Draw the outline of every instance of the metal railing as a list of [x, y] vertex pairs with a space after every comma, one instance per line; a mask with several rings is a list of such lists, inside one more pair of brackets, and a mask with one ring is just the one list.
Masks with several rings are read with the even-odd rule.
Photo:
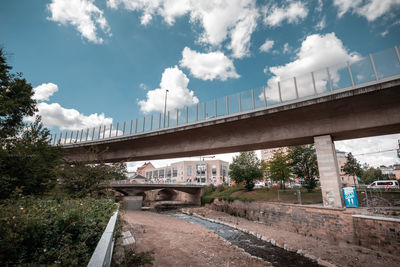
[[395, 79], [400, 77], [400, 59], [399, 48], [395, 47], [378, 52], [351, 62], [346, 62], [287, 79], [270, 79], [267, 85], [235, 94], [218, 98], [205, 102], [173, 110], [167, 111], [165, 115], [161, 113], [152, 113], [136, 119], [119, 123], [71, 131], [52, 131], [49, 142], [53, 145], [65, 145], [117, 138], [123, 136], [128, 136], [191, 124], [223, 117], [252, 112], [256, 110], [266, 109], [309, 98], [332, 94], [338, 91], [356, 88], [364, 85], [377, 83], [387, 80]]

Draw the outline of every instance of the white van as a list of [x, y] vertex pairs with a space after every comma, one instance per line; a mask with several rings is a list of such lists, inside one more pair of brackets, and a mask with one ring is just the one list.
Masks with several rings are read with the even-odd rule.
[[394, 180], [378, 180], [380, 181], [375, 181], [366, 187], [369, 188], [375, 189], [382, 188], [388, 188], [399, 189], [399, 185], [398, 181]]

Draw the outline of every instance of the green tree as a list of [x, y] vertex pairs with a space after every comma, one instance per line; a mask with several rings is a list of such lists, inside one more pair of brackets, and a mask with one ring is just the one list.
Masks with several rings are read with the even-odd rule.
[[34, 123], [26, 126], [24, 130], [19, 132], [19, 136], [9, 139], [0, 149], [0, 197], [7, 198], [17, 187], [24, 194], [41, 194], [51, 189], [56, 184], [56, 169], [60, 161], [61, 152], [59, 147], [53, 147], [48, 144], [49, 130], [43, 127], [38, 116]]
[[377, 180], [381, 180], [386, 178], [385, 177], [381, 170], [378, 168], [371, 167], [367, 166], [363, 166], [362, 173], [361, 171], [360, 178], [361, 182], [365, 184], [369, 184]]
[[292, 173], [303, 179], [303, 186], [310, 192], [317, 186], [317, 182], [319, 174], [315, 148], [313, 145], [304, 145], [302, 146], [296, 146], [290, 147], [288, 152], [288, 156], [292, 170]]
[[268, 177], [272, 180], [276, 181], [280, 181], [281, 187], [281, 188], [285, 189], [285, 181], [287, 181], [291, 175], [289, 159], [287, 155], [280, 151], [276, 151], [278, 152], [275, 152], [273, 158], [267, 164], [268, 173]]
[[[65, 162], [62, 167], [58, 172], [58, 177], [61, 183], [61, 187], [65, 190], [68, 195], [79, 198], [89, 196], [95, 197], [99, 196], [106, 195], [109, 187], [108, 182], [112, 180], [117, 180], [126, 179], [126, 163], [121, 163], [107, 164], [102, 162], [94, 164], [87, 164], [86, 162], [79, 161], [75, 162]], [[93, 158], [93, 153], [99, 154], [95, 158], [101, 158], [101, 152], [89, 151], [87, 155], [88, 158]]]
[[355, 186], [356, 186], [355, 177], [360, 175], [362, 172], [361, 166], [359, 162], [355, 159], [351, 152], [346, 155], [346, 162], [343, 168], [343, 171], [348, 175], [354, 176], [353, 177], [353, 181]]
[[254, 181], [261, 179], [263, 175], [261, 169], [261, 161], [257, 157], [254, 151], [250, 151], [248, 152], [242, 152], [237, 156], [233, 158], [232, 164], [230, 164], [229, 169], [230, 169], [229, 174], [236, 183], [240, 183], [245, 182], [245, 187], [249, 192], [253, 189], [255, 184]]
[[31, 84], [27, 83], [25, 79], [23, 78], [21, 73], [14, 74], [10, 73], [11, 66], [7, 65], [4, 50], [0, 47], [0, 145], [3, 146], [8, 139], [17, 135], [23, 125], [23, 116], [33, 116], [36, 109], [36, 101], [32, 99], [34, 93]]

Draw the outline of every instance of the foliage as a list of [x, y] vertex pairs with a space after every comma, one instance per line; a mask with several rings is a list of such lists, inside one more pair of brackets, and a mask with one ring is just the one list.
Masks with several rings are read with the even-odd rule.
[[149, 265], [149, 266], [153, 265], [154, 257], [154, 252], [152, 249], [151, 251], [137, 252], [136, 253], [134, 249], [125, 248], [124, 251], [124, 257], [121, 262], [116, 266], [133, 266], [137, 267], [141, 266], [145, 266]]
[[87, 264], [107, 224], [110, 217], [116, 209], [116, 205], [113, 201], [104, 199], [87, 199], [71, 200], [39, 199], [31, 197], [22, 197], [17, 200], [8, 200], [0, 203], [1, 214], [0, 219], [0, 260], [1, 266], [14, 265], [51, 265], [58, 264], [64, 266], [83, 266]]
[[354, 184], [355, 185], [356, 185], [355, 178], [356, 176], [360, 176], [362, 172], [361, 166], [359, 162], [354, 157], [351, 152], [346, 155], [346, 162], [343, 168], [343, 171], [348, 175], [349, 175], [353, 176]]
[[58, 173], [62, 186], [71, 197], [102, 196], [107, 195], [108, 181], [126, 179], [126, 165], [123, 163], [107, 164], [103, 163], [91, 164], [87, 164], [84, 162], [78, 162], [68, 163], [66, 162]]
[[34, 123], [26, 126], [18, 136], [9, 140], [0, 147], [0, 198], [7, 198], [18, 187], [23, 194], [41, 194], [52, 188], [56, 182], [56, 169], [60, 161], [61, 152], [59, 147], [53, 147], [48, 144], [49, 130], [43, 127], [38, 116]]
[[360, 177], [361, 182], [365, 184], [369, 184], [377, 180], [380, 180], [385, 179], [385, 176], [379, 168], [369, 167], [370, 166], [365, 166], [365, 168], [363, 168], [361, 172]]
[[32, 99], [33, 93], [32, 86], [23, 78], [21, 73], [15, 74], [11, 74], [10, 71], [13, 67], [7, 65], [4, 50], [0, 48], [0, 146], [3, 146], [5, 141], [9, 138], [15, 136], [23, 125], [23, 121], [22, 120], [24, 116], [33, 116], [36, 109], [35, 110], [36, 101]]
[[280, 151], [276, 151], [278, 152], [275, 152], [273, 158], [267, 164], [267, 169], [268, 177], [272, 180], [276, 181], [280, 181], [281, 185], [281, 188], [285, 188], [284, 182], [287, 181], [291, 174], [290, 167], [289, 159], [287, 155]]
[[296, 146], [290, 147], [288, 152], [288, 156], [292, 170], [292, 173], [303, 179], [303, 185], [310, 193], [317, 185], [317, 180], [319, 175], [317, 162], [316, 153], [315, 149], [313, 145], [304, 145], [302, 146]]
[[254, 151], [247, 152], [242, 152], [237, 156], [233, 158], [233, 162], [230, 164], [229, 169], [230, 169], [229, 174], [236, 183], [240, 183], [245, 182], [245, 188], [250, 192], [254, 187], [254, 181], [262, 178], [261, 161], [257, 157]]
[[220, 199], [221, 200], [227, 200], [232, 201], [235, 199], [230, 195], [233, 193], [244, 189], [244, 187], [242, 186], [231, 186], [226, 185], [222, 186], [218, 186], [218, 190], [214, 189], [216, 188], [212, 186], [206, 186], [201, 199], [202, 200], [202, 204], [208, 203], [212, 203], [212, 201], [216, 198]]

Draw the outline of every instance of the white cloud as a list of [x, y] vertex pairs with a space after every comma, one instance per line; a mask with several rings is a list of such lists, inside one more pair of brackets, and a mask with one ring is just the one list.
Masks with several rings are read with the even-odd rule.
[[51, 13], [51, 15], [48, 19], [64, 25], [69, 24], [75, 26], [82, 36], [91, 42], [96, 43], [103, 43], [103, 38], [98, 36], [98, 29], [99, 27], [106, 36], [111, 36], [110, 29], [107, 21], [103, 15], [103, 11], [93, 4], [94, 0], [52, 0], [52, 2], [46, 6]]
[[198, 98], [194, 96], [194, 92], [189, 90], [188, 87], [189, 80], [185, 74], [176, 66], [172, 68], [168, 68], [164, 70], [160, 84], [160, 88], [155, 89], [147, 92], [147, 99], [139, 101], [138, 103], [142, 112], [147, 113], [152, 111], [156, 111], [163, 112], [164, 108], [165, 100], [165, 96], [166, 90], [169, 90], [167, 97], [167, 109], [172, 110], [186, 106], [190, 106], [199, 102]]
[[[346, 152], [350, 152], [362, 163], [367, 163], [371, 166], [377, 167], [381, 165], [389, 166], [400, 162], [396, 154], [396, 150], [394, 150], [398, 148], [398, 140], [400, 140], [400, 134], [396, 134], [392, 135], [389, 135], [355, 139], [340, 141], [336, 141], [335, 144], [336, 149]], [[374, 153], [379, 152], [381, 153]]]
[[326, 20], [325, 15], [315, 27], [316, 30], [324, 30], [322, 29], [326, 28]]
[[334, 5], [338, 7], [338, 16], [341, 17], [346, 13], [349, 12], [355, 13], [361, 16], [363, 16], [369, 21], [373, 21], [381, 16], [386, 13], [395, 10], [393, 9], [398, 9], [400, 4], [400, 0], [368, 0], [370, 1], [356, 0], [349, 1], [347, 0], [334, 0]]
[[[112, 123], [112, 118], [106, 118], [103, 113], [99, 114], [95, 113], [87, 116], [74, 109], [68, 109], [63, 107], [57, 103], [46, 103], [42, 102], [37, 104], [38, 111], [35, 115], [39, 115], [42, 117], [42, 121], [45, 126], [49, 128], [58, 127], [62, 130], [77, 130], [89, 128]], [[26, 119], [27, 121], [31, 121], [35, 120], [31, 117]]]
[[255, 0], [216, 0], [208, 1], [186, 0], [179, 1], [161, 0], [108, 0], [107, 5], [112, 8], [116, 9], [121, 6], [128, 10], [142, 12], [141, 22], [145, 25], [149, 23], [154, 15], [162, 16], [167, 24], [173, 25], [176, 18], [189, 15], [191, 24], [199, 23], [203, 29], [198, 39], [200, 43], [211, 45], [213, 47], [218, 47], [226, 40], [230, 37], [230, 42], [227, 47], [232, 50], [232, 56], [236, 58], [241, 58], [249, 54], [250, 39], [252, 34], [256, 27], [256, 22], [259, 15]]
[[272, 48], [274, 44], [274, 41], [272, 40], [266, 39], [266, 40], [263, 45], [260, 46], [259, 50], [265, 52], [269, 52]]
[[54, 94], [54, 93], [58, 91], [58, 87], [56, 84], [50, 83], [44, 83], [40, 85], [34, 88], [33, 87], [34, 94], [33, 99], [42, 101], [46, 101], [50, 99], [48, 98]]
[[[307, 75], [313, 71], [322, 70], [320, 69], [342, 63], [344, 64], [348, 61], [352, 62], [360, 59], [360, 57], [357, 53], [348, 51], [344, 46], [341, 40], [337, 38], [333, 32], [325, 35], [314, 34], [306, 37], [296, 55], [296, 59], [286, 65], [269, 67], [269, 70], [274, 76], [268, 80], [267, 85], [268, 85], [267, 94], [269, 99], [277, 100], [277, 82], [298, 77], [305, 74]], [[311, 85], [302, 83], [309, 83], [310, 79], [297, 80], [298, 86], [303, 94], [310, 94], [313, 90]], [[318, 91], [323, 90], [327, 85], [327, 77], [321, 78], [316, 77], [316, 86]], [[331, 68], [330, 71], [331, 77], [334, 83], [339, 80], [339, 75], [336, 68]], [[282, 88], [282, 94], [289, 94], [288, 89], [290, 93], [294, 93], [294, 87], [293, 82], [291, 79], [289, 82], [290, 89]], [[310, 88], [310, 92], [306, 91]]]
[[207, 53], [200, 53], [185, 47], [182, 53], [182, 59], [179, 63], [181, 67], [185, 67], [189, 69], [191, 74], [195, 77], [204, 80], [211, 80], [218, 79], [224, 81], [230, 78], [238, 78], [240, 77], [236, 72], [233, 62], [220, 51]]
[[285, 43], [283, 47], [283, 48], [282, 52], [286, 54], [290, 53], [292, 51], [292, 47], [287, 43]]
[[272, 27], [281, 25], [283, 21], [287, 20], [288, 23], [297, 23], [301, 20], [307, 17], [308, 13], [307, 7], [301, 2], [292, 2], [287, 6], [279, 7], [275, 5], [273, 6], [266, 6], [265, 11], [264, 23]]

